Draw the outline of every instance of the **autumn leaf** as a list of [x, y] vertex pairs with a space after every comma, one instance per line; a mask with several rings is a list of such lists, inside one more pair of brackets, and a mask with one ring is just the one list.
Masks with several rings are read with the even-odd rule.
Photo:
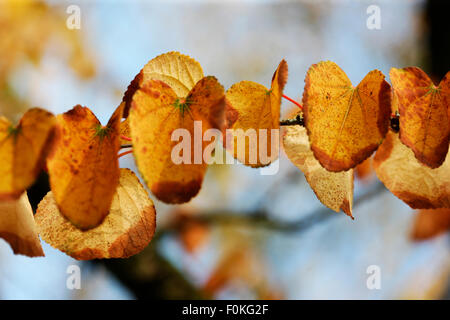
[[42, 109], [34, 108], [27, 111], [23, 116], [17, 126], [13, 126], [6, 118], [0, 116], [0, 200], [19, 198], [26, 189], [32, 185], [43, 167], [48, 146], [52, 136], [55, 123], [55, 117], [50, 113]]
[[391, 110], [390, 102], [391, 98], [390, 85], [384, 80], [384, 76], [379, 70], [370, 71], [355, 89], [346, 75], [334, 62], [326, 61], [311, 66], [305, 79], [305, 87], [303, 97], [304, 119], [313, 153], [323, 167], [330, 171], [338, 172], [347, 170], [354, 167], [370, 156], [380, 145], [388, 130]]
[[[269, 89], [262, 85], [251, 81], [242, 81], [235, 84], [226, 91], [226, 126], [227, 132], [223, 135], [224, 141], [224, 145], [233, 155], [237, 159], [244, 164], [253, 167], [260, 167], [267, 166], [278, 158], [279, 150], [279, 138], [278, 134], [273, 135], [272, 129], [279, 130], [280, 109], [282, 94], [288, 75], [288, 67], [286, 61], [282, 60], [279, 65], [272, 78], [271, 88]], [[246, 134], [250, 134], [255, 133], [250, 137], [246, 138]], [[265, 147], [265, 151], [260, 148]]]
[[[198, 82], [186, 97], [180, 98], [170, 86], [160, 80], [151, 80], [147, 82], [134, 94], [129, 117], [134, 156], [139, 170], [151, 191], [157, 198], [167, 203], [183, 203], [188, 201], [199, 192], [208, 165], [203, 158], [204, 149], [212, 142], [202, 140], [204, 132], [209, 129], [215, 128], [220, 130], [223, 126], [224, 98], [224, 89], [214, 77], [205, 77]], [[178, 140], [172, 141], [172, 135], [176, 129], [182, 129], [184, 133], [189, 133], [187, 139], [189, 146], [186, 150], [182, 149], [177, 152]], [[172, 156], [173, 150], [177, 155], [182, 153], [182, 161], [176, 163]], [[193, 138], [197, 135], [202, 135], [196, 139]], [[197, 124], [197, 128], [195, 128], [194, 120]]]
[[170, 86], [174, 91], [177, 96], [182, 98], [186, 97], [195, 85], [204, 77], [202, 68], [200, 64], [189, 56], [176, 52], [169, 52], [158, 56], [148, 62], [132, 81], [128, 87], [124, 95], [123, 100], [126, 104], [123, 116], [127, 117], [131, 106], [131, 102], [134, 94], [142, 85], [150, 80], [160, 80]]
[[39, 239], [33, 215], [33, 212], [26, 193], [25, 191], [18, 199], [13, 199], [5, 200], [0, 202], [0, 237], [7, 241], [9, 243], [15, 254], [20, 254], [32, 257], [44, 256], [44, 254]]
[[57, 124], [53, 146], [47, 160], [47, 165], [50, 178], [50, 186], [61, 213], [77, 227], [84, 230], [93, 228], [100, 224], [109, 212], [113, 195], [119, 179], [119, 167], [117, 153], [120, 149], [119, 132], [120, 122], [122, 115], [123, 106], [118, 107], [106, 126], [102, 126], [99, 121], [89, 109], [78, 105], [71, 110], [57, 117]]
[[287, 156], [295, 166], [303, 172], [307, 181], [320, 201], [326, 206], [334, 211], [338, 212], [342, 209], [346, 214], [353, 218], [352, 214], [353, 192], [353, 169], [342, 172], [331, 172], [322, 167], [311, 151], [306, 129], [298, 125], [286, 126], [283, 129], [283, 146]]
[[120, 169], [120, 179], [114, 195], [109, 214], [100, 225], [87, 231], [83, 231], [78, 229], [61, 215], [52, 192], [49, 192], [39, 204], [35, 218], [41, 238], [55, 248], [78, 260], [85, 260], [109, 258], [127, 258], [140, 252], [148, 245], [154, 235], [156, 224], [156, 212], [152, 201], [134, 173], [128, 169]]
[[415, 156], [418, 160], [431, 168], [436, 168], [443, 164], [446, 157], [448, 150], [450, 134], [450, 126], [448, 114], [448, 107], [450, 103], [450, 72], [443, 78], [439, 86], [435, 86], [431, 79], [420, 69], [416, 67], [411, 67], [402, 69], [391, 68], [390, 74], [390, 78], [397, 97], [400, 116], [400, 140], [407, 146], [413, 150]]
[[411, 234], [411, 238], [418, 241], [423, 240], [429, 239], [436, 236], [441, 234], [450, 230], [450, 209], [443, 208], [439, 209], [423, 209], [418, 212], [416, 217], [414, 223]]
[[389, 131], [383, 143], [377, 151], [374, 158], [373, 163], [374, 168], [378, 177], [391, 192], [414, 209], [450, 208], [450, 159], [448, 156], [443, 164], [438, 168], [432, 169], [424, 165], [416, 159], [413, 152], [401, 142], [397, 134]]

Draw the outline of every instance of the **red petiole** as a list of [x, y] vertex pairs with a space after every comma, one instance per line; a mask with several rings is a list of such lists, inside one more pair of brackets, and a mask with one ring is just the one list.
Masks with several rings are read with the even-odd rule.
[[298, 103], [298, 102], [291, 98], [283, 94], [282, 97], [289, 101], [293, 103], [297, 106], [298, 106], [302, 111], [303, 109], [302, 105]]
[[121, 136], [121, 137], [123, 140], [132, 141], [132, 139], [126, 136], [122, 135]]
[[128, 151], [126, 151], [118, 154], [118, 158], [119, 158], [128, 154], [132, 153], [134, 151], [130, 150]]

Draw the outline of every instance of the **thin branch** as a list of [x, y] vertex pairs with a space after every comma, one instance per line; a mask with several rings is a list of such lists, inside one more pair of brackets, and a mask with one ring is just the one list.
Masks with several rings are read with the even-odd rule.
[[286, 126], [297, 125], [304, 126], [304, 122], [303, 117], [299, 114], [293, 119], [281, 120], [280, 122], [280, 126]]
[[[227, 210], [223, 210], [203, 211], [199, 214], [191, 215], [187, 218], [198, 222], [210, 225], [232, 224], [245, 225], [254, 228], [264, 228], [271, 231], [282, 232], [299, 232], [304, 231], [319, 223], [335, 217], [344, 217], [344, 215], [336, 213], [326, 207], [322, 207], [315, 210], [296, 221], [286, 222], [276, 220], [270, 217], [269, 213], [263, 210], [259, 210], [250, 212], [243, 213]], [[382, 183], [378, 182], [370, 189], [354, 201], [354, 207], [355, 207], [366, 201], [374, 198], [386, 189]], [[176, 223], [162, 230], [160, 229], [159, 233], [169, 232], [178, 230], [179, 225]]]

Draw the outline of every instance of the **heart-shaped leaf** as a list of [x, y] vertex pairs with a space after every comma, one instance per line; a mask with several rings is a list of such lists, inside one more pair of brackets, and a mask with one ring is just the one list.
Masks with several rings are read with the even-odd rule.
[[411, 67], [402, 69], [391, 68], [390, 77], [396, 97], [397, 95], [400, 117], [400, 140], [407, 146], [412, 149], [416, 158], [423, 163], [431, 168], [438, 168], [444, 161], [448, 152], [450, 133], [450, 124], [448, 114], [448, 107], [450, 103], [450, 72], [443, 78], [439, 86], [435, 86], [429, 77], [420, 69], [416, 67]]
[[311, 66], [305, 79], [305, 87], [303, 97], [304, 119], [313, 153], [323, 167], [330, 171], [338, 172], [347, 170], [356, 166], [370, 156], [380, 145], [388, 130], [391, 110], [391, 93], [389, 84], [384, 80], [384, 76], [379, 70], [370, 71], [355, 89], [346, 75], [334, 62], [326, 61]]
[[51, 189], [62, 214], [80, 229], [88, 229], [93, 228], [100, 224], [109, 212], [112, 200], [119, 178], [119, 167], [117, 155], [120, 148], [119, 132], [120, 128], [120, 121], [122, 117], [123, 105], [117, 108], [106, 126], [102, 126], [99, 121], [89, 109], [78, 105], [71, 110], [57, 117], [57, 123], [53, 146], [47, 160], [47, 165], [50, 178]]
[[[199, 192], [207, 167], [207, 163], [203, 156], [206, 147], [212, 143], [203, 140], [203, 135], [207, 129], [222, 129], [224, 117], [224, 89], [214, 77], [206, 77], [199, 81], [185, 98], [179, 98], [172, 88], [160, 80], [151, 80], [147, 82], [134, 94], [129, 117], [134, 154], [138, 168], [151, 191], [157, 198], [167, 203], [180, 203], [187, 202]], [[171, 138], [176, 130], [181, 134], [182, 141]], [[178, 150], [177, 145], [187, 143], [185, 148]], [[179, 156], [180, 153], [182, 158], [180, 162], [174, 160], [174, 156]]]
[[224, 139], [224, 145], [233, 155], [237, 159], [244, 164], [253, 167], [261, 167], [266, 166], [278, 158], [279, 150], [279, 137], [278, 132], [279, 128], [280, 108], [283, 91], [288, 75], [288, 67], [286, 61], [282, 60], [279, 65], [272, 78], [271, 88], [269, 89], [262, 85], [251, 81], [242, 81], [235, 84], [226, 91], [226, 126], [227, 132], [223, 135]]

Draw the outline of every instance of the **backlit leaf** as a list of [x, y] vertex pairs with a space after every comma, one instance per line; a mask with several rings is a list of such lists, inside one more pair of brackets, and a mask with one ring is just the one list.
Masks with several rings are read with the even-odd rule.
[[253, 167], [262, 167], [268, 165], [278, 158], [279, 150], [279, 136], [272, 133], [272, 129], [279, 130], [280, 107], [283, 91], [288, 75], [288, 69], [286, 61], [282, 60], [279, 65], [272, 78], [271, 88], [269, 89], [262, 85], [251, 81], [242, 81], [235, 84], [226, 91], [226, 129], [230, 129], [224, 137], [224, 145], [233, 155], [237, 159], [244, 164]]
[[330, 171], [344, 171], [354, 167], [370, 156], [380, 145], [388, 130], [391, 108], [390, 104], [391, 98], [390, 85], [384, 80], [384, 76], [379, 70], [370, 71], [355, 89], [346, 75], [335, 63], [328, 61], [312, 65], [308, 71], [305, 81], [305, 88], [303, 98], [304, 118], [311, 146], [312, 151], [323, 167]]
[[391, 192], [414, 209], [450, 208], [450, 160], [449, 155], [439, 168], [432, 169], [424, 165], [416, 159], [413, 152], [401, 142], [397, 134], [389, 132], [384, 141], [376, 153], [374, 158], [373, 165], [378, 177]]
[[353, 190], [353, 169], [342, 172], [331, 172], [322, 167], [312, 153], [305, 127], [297, 125], [293, 126], [287, 126], [283, 127], [283, 144], [286, 154], [293, 164], [303, 172], [307, 181], [320, 201], [326, 206], [334, 211], [338, 212], [342, 209], [346, 214], [352, 217]]
[[0, 116], [0, 199], [11, 199], [20, 197], [23, 192], [33, 184], [44, 164], [46, 152], [53, 133], [55, 118], [52, 114], [44, 110], [38, 108], [34, 108], [27, 111], [23, 116], [18, 125], [14, 127], [6, 118]]
[[448, 150], [450, 134], [450, 125], [448, 115], [448, 107], [450, 103], [450, 72], [443, 78], [439, 86], [435, 86], [429, 77], [420, 69], [416, 67], [411, 67], [402, 69], [392, 68], [390, 72], [390, 78], [398, 100], [400, 119], [400, 140], [406, 145], [413, 150], [415, 157], [424, 164], [432, 168], [437, 168], [444, 162]]
[[44, 254], [38, 236], [32, 209], [27, 196], [26, 191], [17, 199], [13, 199], [5, 200], [0, 202], [0, 238], [4, 239], [9, 243], [15, 254], [21, 254], [31, 257], [44, 256]]
[[117, 154], [120, 147], [119, 130], [123, 107], [122, 105], [116, 110], [106, 126], [101, 126], [100, 122], [89, 109], [78, 105], [71, 110], [57, 117], [57, 123], [54, 144], [47, 160], [51, 189], [62, 214], [80, 229], [90, 229], [100, 224], [109, 211], [113, 195], [119, 179], [119, 167]]
[[[154, 195], [159, 199], [167, 203], [180, 203], [187, 202], [199, 192], [208, 165], [203, 158], [204, 149], [212, 142], [202, 140], [204, 132], [210, 128], [222, 129], [224, 116], [224, 92], [223, 88], [214, 77], [205, 77], [198, 82], [186, 97], [180, 99], [174, 90], [162, 81], [152, 80], [145, 83], [134, 95], [129, 117], [135, 159], [140, 172]], [[187, 138], [188, 147], [178, 153], [174, 147], [185, 141], [184, 137], [176, 137], [181, 140], [172, 141], [172, 134], [177, 129], [189, 134]], [[183, 162], [177, 164], [172, 157], [172, 151], [183, 156]], [[194, 120], [198, 124], [194, 130]]]
[[134, 173], [128, 169], [120, 169], [120, 179], [114, 195], [109, 214], [100, 225], [87, 231], [81, 231], [63, 217], [60, 213], [52, 193], [48, 193], [40, 203], [35, 217], [39, 232], [43, 240], [77, 260], [86, 260], [108, 258], [127, 258], [140, 252], [146, 247], [153, 237], [156, 225], [156, 215], [153, 203], [145, 190]]
[[125, 92], [123, 100], [126, 104], [124, 112], [124, 117], [128, 116], [129, 109], [131, 106], [131, 101], [135, 92], [142, 86], [142, 84], [151, 80], [160, 80], [169, 85], [178, 97], [182, 98], [186, 97], [195, 85], [204, 77], [202, 68], [200, 64], [189, 56], [176, 52], [167, 52], [169, 53], [162, 54], [149, 61], [140, 72], [132, 81]]

